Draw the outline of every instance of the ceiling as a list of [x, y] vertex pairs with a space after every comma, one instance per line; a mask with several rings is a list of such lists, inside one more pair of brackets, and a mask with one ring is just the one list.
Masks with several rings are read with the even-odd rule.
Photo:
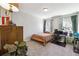
[[[79, 11], [79, 3], [20, 3], [20, 11], [22, 11], [22, 12], [30, 14], [41, 18], [47, 18], [52, 17], [58, 15], [63, 15], [68, 14]], [[48, 11], [46, 12], [43, 11], [43, 8], [48, 8]]]

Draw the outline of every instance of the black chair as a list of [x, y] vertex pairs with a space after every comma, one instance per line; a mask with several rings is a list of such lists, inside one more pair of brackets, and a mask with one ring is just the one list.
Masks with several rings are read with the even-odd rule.
[[[66, 36], [63, 31], [58, 31], [56, 28], [55, 30], [52, 42], [58, 45], [65, 47], [66, 45]], [[62, 41], [63, 41], [63, 42], [62, 43]]]

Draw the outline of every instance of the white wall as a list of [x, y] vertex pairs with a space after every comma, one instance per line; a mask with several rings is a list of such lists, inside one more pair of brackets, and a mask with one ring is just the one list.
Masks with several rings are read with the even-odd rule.
[[23, 28], [24, 40], [28, 41], [32, 34], [39, 33], [43, 32], [43, 20], [32, 15], [25, 13], [24, 13], [20, 11], [21, 12], [15, 13], [14, 12], [12, 16], [12, 20], [16, 25], [21, 26], [23, 26]]

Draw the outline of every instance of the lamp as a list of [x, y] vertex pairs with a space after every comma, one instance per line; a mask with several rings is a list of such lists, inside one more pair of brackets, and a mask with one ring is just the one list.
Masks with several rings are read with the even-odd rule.
[[19, 7], [18, 3], [4, 3], [0, 4], [2, 7], [12, 12], [18, 12], [19, 11]]
[[18, 3], [9, 3], [10, 7], [9, 11], [10, 10], [16, 12], [18, 12], [20, 10], [18, 9], [19, 7]]
[[48, 10], [48, 8], [43, 8], [43, 11], [47, 12]]

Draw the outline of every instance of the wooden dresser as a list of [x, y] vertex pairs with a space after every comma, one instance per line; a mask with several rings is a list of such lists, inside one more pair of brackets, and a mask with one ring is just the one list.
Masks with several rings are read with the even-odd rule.
[[2, 50], [4, 45], [7, 44], [12, 44], [16, 41], [20, 41], [19, 42], [23, 41], [23, 26], [11, 26], [7, 25], [9, 26], [0, 26], [0, 50]]

